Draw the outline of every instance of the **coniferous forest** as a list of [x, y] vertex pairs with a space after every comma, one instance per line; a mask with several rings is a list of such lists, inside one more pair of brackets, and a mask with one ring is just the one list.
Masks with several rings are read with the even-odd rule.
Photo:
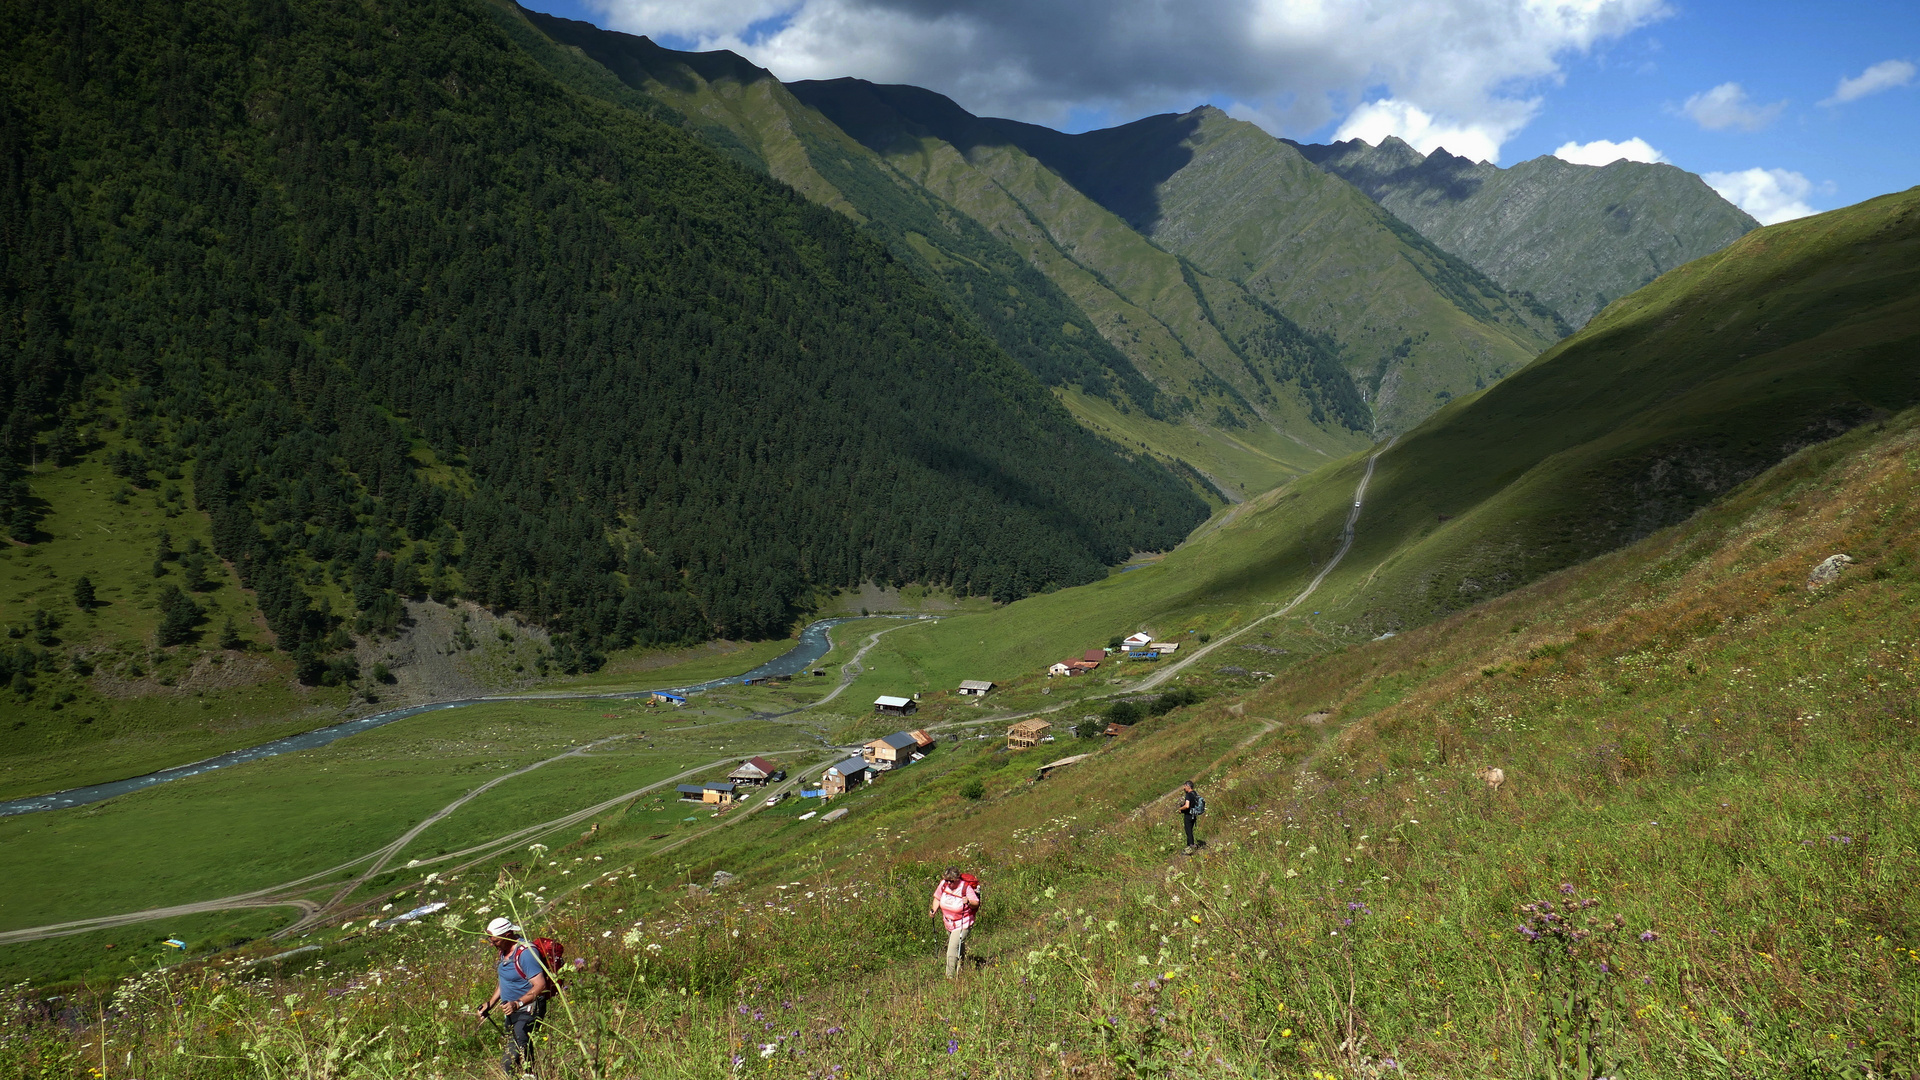
[[[1205, 505], [1172, 474], [1085, 433], [1026, 369], [850, 223], [645, 115], [577, 93], [521, 53], [483, 0], [333, 5], [311, 0], [9, 0], [0, 96], [0, 410], [6, 531], [31, 543], [37, 513], [19, 463], [99, 452], [137, 489], [191, 476], [193, 498], [213, 517], [216, 547], [254, 591], [281, 648], [316, 657], [402, 617], [401, 596], [465, 597], [549, 626], [562, 664], [577, 669], [606, 647], [784, 634], [817, 589], [866, 581], [933, 583], [1000, 600], [1094, 579], [1132, 551], [1171, 547], [1205, 515]], [[313, 587], [329, 577], [352, 596], [353, 611], [330, 610]]]

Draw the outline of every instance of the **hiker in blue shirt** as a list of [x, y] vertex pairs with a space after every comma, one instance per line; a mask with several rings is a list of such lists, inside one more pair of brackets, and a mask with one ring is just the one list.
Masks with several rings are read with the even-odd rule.
[[487, 1017], [496, 1003], [506, 1006], [505, 1027], [510, 1040], [501, 1067], [509, 1077], [521, 1077], [522, 1061], [529, 1076], [535, 1062], [530, 1038], [547, 1011], [547, 993], [550, 983], [537, 952], [519, 939], [520, 928], [504, 917], [493, 919], [487, 926], [488, 942], [500, 953], [496, 991], [479, 1011], [481, 1017]]

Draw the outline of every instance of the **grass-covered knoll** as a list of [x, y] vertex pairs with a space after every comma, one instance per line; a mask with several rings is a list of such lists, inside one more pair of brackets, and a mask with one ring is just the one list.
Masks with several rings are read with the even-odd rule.
[[1508, 289], [1533, 296], [1577, 329], [1608, 304], [1680, 265], [1713, 252], [1759, 226], [1752, 217], [1725, 200], [1699, 177], [1669, 164], [1617, 160], [1600, 168], [1543, 156], [1504, 168], [1455, 156], [1441, 149], [1424, 156], [1396, 137], [1388, 136], [1376, 147], [1357, 139], [1331, 145], [1292, 145], [1326, 171], [1347, 180], [1441, 248], [1456, 255]]
[[[1920, 1068], [1920, 937], [1915, 698], [1920, 672], [1910, 612], [1920, 593], [1920, 416], [1910, 412], [1801, 452], [1685, 524], [1434, 625], [1305, 659], [1259, 692], [1176, 711], [1037, 784], [1022, 779], [1045, 755], [953, 745], [845, 803], [854, 813], [833, 826], [786, 817], [741, 825], [740, 847], [686, 847], [652, 857], [638, 827], [615, 823], [570, 848], [532, 853], [502, 890], [482, 872], [440, 886], [467, 932], [483, 915], [516, 908], [583, 962], [550, 1026], [548, 1070], [598, 1076], [640, 1059], [661, 1075], [1197, 1076], [1550, 1075], [1904, 1075]], [[484, 1071], [495, 1037], [460, 1011], [486, 993], [487, 953], [443, 925], [349, 938], [268, 978], [214, 966], [149, 976], [124, 988], [110, 1052], [141, 1076], [300, 1070], [329, 1053], [394, 1072]], [[981, 871], [989, 900], [970, 952], [989, 963], [945, 984], [925, 903], [935, 868], [952, 861]], [[96, 1030], [38, 1021], [24, 1010], [4, 1046], [14, 1068], [77, 1067], [97, 1054]], [[1210, 799], [1201, 855], [1183, 859], [1165, 792], [1196, 774]], [[1598, 931], [1570, 942], [1527, 905], [1543, 902]], [[1835, 551], [1856, 560], [1835, 582], [1809, 591], [1808, 569]], [[679, 888], [717, 868], [742, 877], [711, 897]], [[1487, 765], [1505, 770], [1497, 792], [1474, 774]]]

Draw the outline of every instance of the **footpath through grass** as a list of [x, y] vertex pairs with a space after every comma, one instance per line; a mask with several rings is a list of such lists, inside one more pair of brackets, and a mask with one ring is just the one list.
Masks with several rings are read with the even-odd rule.
[[[484, 994], [488, 955], [471, 933], [488, 914], [511, 911], [570, 943], [569, 990], [549, 1023], [548, 1075], [603, 1077], [638, 1065], [665, 1077], [778, 1076], [1908, 1076], [1920, 1068], [1920, 770], [1914, 701], [1920, 689], [1920, 425], [1912, 413], [1803, 452], [1681, 527], [1433, 626], [1300, 660], [1257, 693], [1216, 698], [1144, 724], [1085, 764], [1027, 784], [1037, 756], [955, 744], [842, 804], [854, 812], [833, 826], [775, 817], [661, 856], [619, 822], [575, 844], [521, 853], [508, 876], [477, 872], [434, 883], [454, 905], [432, 926], [351, 936], [279, 968], [209, 965], [124, 984], [107, 1024], [39, 1022], [31, 995], [0, 1047], [11, 1072], [80, 1071], [101, 1057], [138, 1076], [377, 1071], [385, 1075], [484, 1075], [496, 1048], [467, 1010]], [[924, 911], [934, 872], [951, 861], [981, 870], [989, 899], [964, 979], [939, 978], [939, 936]], [[1197, 773], [1211, 804], [1198, 857], [1182, 856], [1166, 792]], [[1855, 559], [1835, 582], [1810, 591], [1808, 570], [1837, 551]], [[719, 892], [688, 891], [723, 865], [741, 876]]]

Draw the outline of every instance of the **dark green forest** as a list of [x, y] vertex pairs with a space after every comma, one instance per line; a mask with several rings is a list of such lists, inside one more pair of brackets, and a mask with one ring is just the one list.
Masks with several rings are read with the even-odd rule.
[[[1133, 551], [1172, 547], [1206, 514], [1200, 499], [1154, 462], [1128, 457], [1079, 428], [1028, 370], [858, 228], [663, 122], [569, 88], [523, 53], [479, 0], [333, 5], [311, 0], [8, 0], [0, 112], [0, 401], [5, 529], [31, 543], [38, 509], [18, 463], [101, 452], [134, 488], [192, 475], [193, 496], [213, 520], [216, 549], [255, 591], [280, 647], [314, 657], [402, 618], [401, 596], [465, 597], [551, 626], [562, 667], [580, 667], [602, 648], [784, 634], [818, 589], [866, 581], [933, 583], [1000, 600], [1094, 579]], [[312, 590], [330, 578], [352, 596], [353, 611], [330, 611]]]

